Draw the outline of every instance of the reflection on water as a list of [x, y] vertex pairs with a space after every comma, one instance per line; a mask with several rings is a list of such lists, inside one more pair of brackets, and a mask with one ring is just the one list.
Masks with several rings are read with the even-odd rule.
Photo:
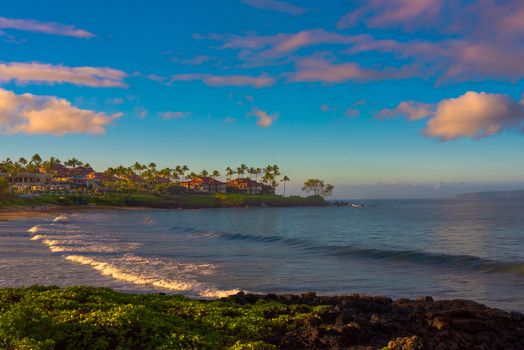
[[475, 201], [443, 200], [436, 201], [418, 200], [414, 201], [373, 201], [374, 206], [362, 208], [256, 208], [171, 211], [120, 211], [86, 212], [75, 215], [62, 215], [53, 220], [31, 220], [0, 223], [0, 286], [28, 285], [33, 283], [66, 285], [77, 284], [102, 285], [129, 291], [168, 291], [208, 297], [227, 295], [242, 290], [257, 292], [300, 292], [312, 290], [326, 294], [355, 293], [385, 294], [395, 297], [413, 297], [421, 295], [431, 295], [441, 298], [469, 298], [506, 309], [524, 310], [524, 302], [520, 295], [524, 285], [523, 200]]

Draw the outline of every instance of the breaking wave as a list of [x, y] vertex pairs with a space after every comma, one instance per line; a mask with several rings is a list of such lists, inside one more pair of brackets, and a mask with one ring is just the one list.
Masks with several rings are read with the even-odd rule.
[[[157, 259], [151, 259], [130, 255], [126, 255], [120, 258], [114, 258], [104, 261], [92, 257], [77, 255], [67, 255], [66, 259], [73, 262], [84, 265], [88, 265], [102, 274], [121, 281], [139, 285], [145, 285], [171, 291], [191, 293], [195, 293], [200, 296], [210, 298], [223, 297], [238, 293], [238, 289], [222, 290], [209, 286], [183, 275], [194, 275], [196, 271], [209, 273], [215, 268], [209, 264], [195, 264], [167, 262]], [[166, 271], [175, 276], [168, 278], [160, 273], [166, 273]]]

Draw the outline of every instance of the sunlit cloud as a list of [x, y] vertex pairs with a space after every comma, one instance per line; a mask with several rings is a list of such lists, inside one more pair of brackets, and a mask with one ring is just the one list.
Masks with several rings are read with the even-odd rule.
[[3, 17], [0, 17], [0, 29], [13, 29], [25, 31], [41, 33], [64, 36], [79, 38], [91, 38], [95, 36], [94, 34], [82, 29], [78, 29], [74, 26], [61, 24], [56, 22], [44, 22], [32, 19], [15, 19]]
[[425, 130], [425, 134], [431, 137], [435, 137], [445, 141], [465, 137], [475, 139], [486, 137], [506, 130], [517, 129], [522, 130], [524, 123], [524, 105], [522, 101], [519, 102], [506, 95], [497, 94], [479, 93], [470, 91], [455, 99], [448, 99], [440, 102], [434, 115], [429, 121]]
[[39, 96], [27, 93], [19, 95], [7, 90], [0, 89], [0, 132], [7, 134], [47, 134], [59, 136], [66, 134], [73, 133], [103, 134], [110, 123], [117, 118], [123, 114], [119, 113], [111, 115], [93, 111], [80, 109], [72, 105], [67, 100], [52, 96]]
[[270, 127], [276, 119], [278, 119], [279, 115], [278, 113], [270, 114], [258, 108], [253, 108], [249, 114], [250, 115], [257, 117], [257, 122], [256, 124], [261, 127], [266, 128]]
[[243, 3], [255, 8], [274, 11], [279, 12], [287, 13], [295, 16], [304, 14], [308, 10], [298, 6], [287, 2], [274, 0], [239, 0]]
[[435, 105], [411, 101], [401, 102], [396, 108], [383, 110], [377, 114], [377, 118], [385, 118], [402, 116], [412, 121], [429, 118], [424, 133], [428, 137], [437, 138], [443, 141], [447, 141], [460, 138], [480, 139], [508, 130], [515, 130], [524, 131], [524, 101], [518, 101], [506, 95], [470, 91], [457, 98], [451, 98], [442, 100]]
[[189, 117], [193, 114], [191, 112], [181, 111], [167, 111], [163, 112], [160, 112], [159, 114], [162, 118], [166, 120], [173, 119], [182, 119], [188, 117]]
[[52, 84], [70, 83], [74, 85], [96, 87], [125, 87], [124, 79], [127, 75], [125, 72], [115, 69], [103, 67], [69, 67], [61, 65], [53, 65], [34, 62], [30, 63], [13, 62], [9, 63], [0, 63], [0, 83], [12, 82], [13, 81], [19, 84], [41, 83]]
[[173, 76], [171, 80], [174, 81], [200, 81], [211, 86], [251, 86], [257, 88], [272, 86], [275, 82], [274, 78], [264, 75], [257, 76], [239, 75], [231, 75], [223, 76], [215, 75], [194, 73], [196, 74], [182, 74]]

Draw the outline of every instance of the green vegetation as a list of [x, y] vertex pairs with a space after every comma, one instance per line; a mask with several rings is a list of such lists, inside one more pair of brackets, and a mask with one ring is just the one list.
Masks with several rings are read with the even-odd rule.
[[326, 206], [327, 204], [322, 197], [318, 197], [313, 196], [305, 198], [296, 196], [284, 197], [276, 195], [221, 194], [195, 194], [173, 195], [151, 194], [134, 194], [108, 193], [104, 195], [71, 195], [67, 196], [51, 195], [43, 195], [29, 198], [17, 197], [11, 197], [2, 202], [7, 206], [32, 206], [37, 207], [53, 205], [64, 206], [85, 206], [89, 205], [104, 206], [131, 207], [140, 207], [174, 209], [182, 208], [186, 209], [232, 207], [257, 206], [280, 207], [311, 206]]
[[118, 293], [106, 288], [78, 287], [63, 289], [56, 287], [36, 287], [12, 289], [0, 289], [0, 349], [29, 349], [33, 350], [72, 349], [274, 349], [271, 339], [303, 324], [305, 318], [323, 310], [322, 306], [313, 307], [305, 305], [286, 305], [272, 301], [260, 300], [254, 304], [243, 305], [224, 301], [201, 301], [175, 295], [171, 296], [155, 294], [137, 295]]
[[7, 199], [9, 195], [9, 185], [7, 181], [7, 180], [0, 178], [0, 201]]
[[309, 193], [313, 192], [314, 196], [320, 196], [324, 198], [331, 196], [334, 189], [334, 186], [329, 184], [325, 184], [323, 180], [315, 179], [308, 179], [304, 184], [302, 190], [308, 193]]

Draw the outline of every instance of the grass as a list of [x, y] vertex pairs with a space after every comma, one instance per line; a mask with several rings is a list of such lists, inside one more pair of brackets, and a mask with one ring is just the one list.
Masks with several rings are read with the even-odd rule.
[[0, 205], [11, 206], [34, 206], [57, 205], [67, 206], [95, 204], [99, 206], [146, 207], [155, 208], [206, 208], [229, 207], [258, 206], [283, 207], [304, 206], [325, 206], [326, 203], [323, 198], [314, 196], [305, 198], [296, 196], [286, 197], [275, 195], [218, 194], [196, 194], [174, 195], [148, 194], [133, 194], [109, 193], [105, 195], [76, 195], [70, 196], [44, 195], [32, 198], [28, 198], [12, 197], [1, 202]]
[[34, 350], [61, 349], [250, 349], [274, 349], [275, 345], [269, 343], [272, 338], [287, 331], [301, 326], [306, 318], [323, 308], [304, 305], [286, 305], [271, 301], [259, 301], [255, 304], [242, 305], [223, 301], [200, 301], [176, 295], [172, 296], [155, 294], [137, 295], [119, 293], [106, 288], [82, 287], [65, 288], [33, 286], [35, 287], [13, 289], [9, 288], [0, 289], [0, 349]]

